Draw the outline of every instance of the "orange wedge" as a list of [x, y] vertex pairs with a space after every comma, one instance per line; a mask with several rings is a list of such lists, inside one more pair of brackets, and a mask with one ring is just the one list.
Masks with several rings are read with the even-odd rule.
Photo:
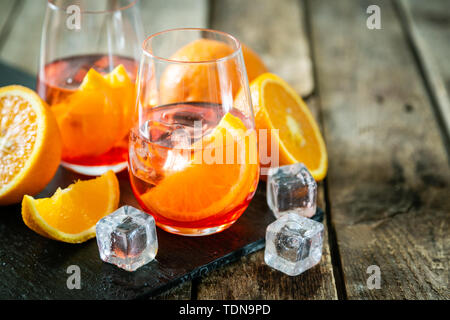
[[44, 188], [54, 175], [58, 167], [61, 156], [61, 138], [55, 118], [48, 107], [34, 91], [21, 86], [7, 86], [0, 89], [0, 205], [10, 204], [20, 202], [24, 194], [36, 194]]
[[135, 85], [131, 80], [124, 66], [119, 64], [111, 73], [104, 75], [105, 80], [109, 84], [113, 100], [117, 102], [121, 111], [119, 115], [120, 120], [118, 136], [119, 138], [128, 137], [129, 131], [133, 124], [135, 112]]
[[[256, 189], [258, 169], [257, 157], [255, 154], [253, 163], [242, 157], [245, 149], [245, 156], [251, 157], [252, 148], [256, 154], [256, 148], [251, 147], [251, 138], [256, 147], [256, 139], [254, 131], [246, 136], [246, 128], [241, 120], [228, 112], [222, 119], [210, 135], [203, 138], [201, 149], [194, 144], [195, 152], [191, 163], [184, 169], [170, 174], [148, 192], [142, 195], [141, 199], [151, 212], [157, 213], [166, 218], [178, 221], [189, 222], [200, 220], [216, 215], [226, 213], [244, 202], [249, 193]], [[211, 152], [223, 152], [224, 158], [215, 158], [223, 161], [212, 161], [207, 163], [207, 155]], [[226, 162], [225, 157], [227, 150], [234, 149], [233, 160]], [[220, 136], [225, 141], [227, 134], [232, 142], [224, 144], [216, 144]], [[203, 153], [204, 161], [198, 161], [199, 152]], [[241, 161], [237, 161], [240, 157]]]
[[120, 194], [118, 181], [116, 176], [111, 170], [99, 177], [94, 179], [76, 182], [65, 189], [58, 188], [53, 196], [49, 198], [35, 199], [30, 196], [24, 196], [22, 203], [22, 217], [25, 224], [31, 229], [41, 235], [52, 239], [70, 243], [80, 243], [95, 237], [95, 227], [97, 222], [102, 218], [117, 209], [119, 202]]
[[[278, 76], [270, 73], [264, 73], [250, 83], [251, 96], [255, 117], [255, 125], [257, 130], [262, 129], [267, 129], [269, 133], [271, 129], [278, 129], [278, 134], [274, 131], [279, 151], [279, 165], [286, 165], [300, 162], [304, 163], [314, 178], [318, 181], [322, 180], [326, 176], [328, 164], [328, 160], [327, 153], [324, 141], [318, 126], [306, 104], [290, 85]], [[267, 139], [267, 145], [259, 145], [259, 150], [265, 154], [271, 156], [271, 152], [270, 136]], [[236, 99], [236, 107], [240, 109], [245, 100], [243, 92], [240, 92]], [[265, 165], [261, 162], [261, 166]]]

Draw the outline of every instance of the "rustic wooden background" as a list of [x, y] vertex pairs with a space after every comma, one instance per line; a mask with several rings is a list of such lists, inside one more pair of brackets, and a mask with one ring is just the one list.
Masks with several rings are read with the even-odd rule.
[[[450, 125], [450, 0], [396, 0], [389, 1], [369, 0], [214, 0], [141, 0], [141, 9], [146, 35], [173, 27], [208, 27], [230, 32], [260, 54], [271, 70], [286, 79], [305, 98], [321, 126], [329, 153], [329, 174], [320, 187], [319, 205], [326, 210], [326, 235], [323, 258], [320, 265], [297, 277], [288, 277], [264, 265], [262, 250], [199, 279], [189, 282], [158, 297], [162, 299], [449, 299], [450, 203], [449, 137]], [[37, 70], [41, 29], [45, 10], [45, 0], [0, 0], [0, 60], [36, 75]], [[367, 7], [373, 3], [381, 8], [381, 30], [370, 30], [366, 27]], [[372, 264], [381, 268], [381, 289], [370, 290], [367, 286], [367, 268]]]

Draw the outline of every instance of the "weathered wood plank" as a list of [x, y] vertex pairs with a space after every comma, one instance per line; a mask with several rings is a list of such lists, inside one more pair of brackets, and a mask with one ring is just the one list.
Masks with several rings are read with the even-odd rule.
[[38, 66], [41, 34], [43, 21], [46, 8], [46, 0], [37, 0], [33, 1], [25, 0], [14, 20], [14, 24], [11, 28], [3, 45], [0, 51], [0, 57], [3, 61], [33, 74], [37, 74]]
[[445, 134], [450, 138], [450, 65], [447, 60], [450, 55], [450, 2], [445, 0], [437, 0], [428, 2], [413, 0], [408, 1], [402, 0], [399, 4], [399, 9], [405, 21], [406, 27], [418, 55], [423, 68], [424, 75], [430, 87], [431, 93], [436, 101], [438, 112], [438, 116], [442, 117]]
[[[357, 2], [349, 0], [335, 1], [316, 0], [307, 2], [312, 25], [312, 39], [325, 136], [329, 153], [328, 193], [333, 226], [336, 232], [343, 269], [347, 296], [351, 299], [449, 299], [448, 285], [450, 208], [449, 188], [450, 174], [447, 157], [430, 103], [392, 2], [371, 0]], [[366, 26], [366, 8], [374, 3], [381, 8], [382, 30], [369, 30]], [[381, 289], [370, 290], [367, 286], [367, 268], [372, 264], [381, 268]]]
[[228, 32], [236, 36], [243, 42], [259, 54], [272, 72], [278, 74], [292, 84], [297, 91], [303, 96], [309, 96], [314, 88], [314, 82], [308, 43], [304, 26], [304, 10], [302, 1], [294, 0], [273, 1], [269, 0], [248, 1], [234, 0], [220, 0], [211, 2], [211, 28]]
[[140, 2], [144, 28], [146, 36], [147, 36], [160, 31], [174, 28], [189, 27], [196, 27], [203, 28], [207, 26], [209, 17], [209, 4], [208, 0], [172, 0], [168, 1], [164, 0], [157, 0], [147, 1], [145, 0]]

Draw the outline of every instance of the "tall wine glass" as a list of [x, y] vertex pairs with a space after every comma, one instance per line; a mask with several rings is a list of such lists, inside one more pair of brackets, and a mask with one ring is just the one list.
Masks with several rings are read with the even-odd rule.
[[37, 92], [50, 106], [55, 115], [61, 132], [63, 146], [62, 165], [74, 171], [88, 175], [99, 175], [111, 169], [117, 172], [127, 167], [128, 134], [133, 122], [135, 99], [135, 82], [143, 37], [140, 17], [136, 1], [122, 0], [59, 0], [48, 0], [41, 41], [40, 66], [37, 85]]
[[151, 36], [143, 43], [143, 51], [137, 83], [138, 89], [137, 103], [139, 115], [130, 134], [129, 155], [129, 174], [134, 193], [143, 209], [153, 215], [159, 227], [173, 233], [192, 236], [212, 234], [223, 230], [232, 225], [246, 209], [255, 192], [259, 176], [256, 136], [248, 82], [240, 43], [229, 34], [212, 30], [191, 28], [169, 30]]

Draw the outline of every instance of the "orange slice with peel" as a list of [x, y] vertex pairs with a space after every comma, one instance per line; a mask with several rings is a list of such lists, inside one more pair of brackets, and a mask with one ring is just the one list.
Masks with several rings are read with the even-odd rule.
[[[278, 133], [273, 131], [275, 139], [278, 144], [279, 154], [279, 165], [286, 165], [301, 162], [308, 168], [315, 180], [320, 181], [326, 176], [328, 164], [328, 158], [325, 144], [319, 128], [306, 104], [290, 85], [278, 76], [270, 73], [264, 73], [250, 83], [250, 89], [255, 118], [255, 125], [257, 130], [262, 129], [267, 129], [269, 133], [271, 129], [278, 129]], [[273, 148], [270, 143], [270, 136], [267, 139], [267, 145], [259, 145], [259, 150], [266, 155], [270, 155]], [[243, 92], [239, 92], [234, 106], [239, 110], [245, 101]], [[265, 165], [261, 162], [261, 166]]]
[[134, 107], [134, 85], [131, 81], [124, 67], [120, 65], [110, 73], [103, 76], [93, 68], [88, 71], [78, 90], [59, 103], [52, 106], [52, 110], [56, 117], [62, 135], [64, 154], [70, 157], [95, 156], [108, 152], [121, 139], [127, 135], [132, 124]]
[[[242, 121], [231, 113], [227, 113], [211, 133], [203, 138], [201, 148], [196, 142], [193, 147], [195, 151], [191, 163], [185, 168], [180, 171], [174, 172], [163, 178], [161, 182], [140, 197], [150, 211], [172, 220], [186, 222], [198, 221], [216, 215], [226, 213], [244, 202], [249, 193], [256, 189], [258, 170], [257, 156], [252, 157], [257, 161], [250, 162], [242, 156], [251, 157], [252, 151], [256, 153], [256, 148], [251, 147], [252, 141], [256, 147], [256, 136], [253, 129], [246, 137], [246, 128]], [[221, 152], [224, 157], [217, 157], [220, 161], [198, 161], [198, 156], [200, 152], [205, 156], [208, 152]], [[226, 161], [225, 156], [232, 148], [234, 153], [231, 161]], [[215, 144], [220, 138], [229, 143]], [[230, 140], [225, 140], [228, 133]]]
[[102, 218], [117, 209], [119, 202], [120, 194], [118, 181], [116, 175], [111, 170], [99, 177], [94, 179], [76, 182], [65, 189], [58, 188], [53, 196], [49, 198], [35, 199], [30, 196], [24, 196], [22, 203], [22, 217], [25, 224], [31, 229], [39, 234], [48, 238], [70, 243], [81, 243], [95, 237], [95, 227], [97, 222]]
[[126, 136], [128, 138], [129, 131], [133, 124], [135, 113], [135, 85], [131, 80], [124, 66], [120, 64], [110, 73], [103, 76], [108, 84], [109, 84], [112, 95], [112, 99], [117, 102], [121, 111], [119, 115], [120, 119], [120, 129], [117, 135], [121, 138]]
[[20, 202], [24, 194], [36, 194], [42, 190], [53, 177], [58, 167], [61, 157], [61, 138], [55, 118], [49, 108], [35, 92], [27, 88], [15, 85], [0, 88], [0, 205], [10, 204]]

